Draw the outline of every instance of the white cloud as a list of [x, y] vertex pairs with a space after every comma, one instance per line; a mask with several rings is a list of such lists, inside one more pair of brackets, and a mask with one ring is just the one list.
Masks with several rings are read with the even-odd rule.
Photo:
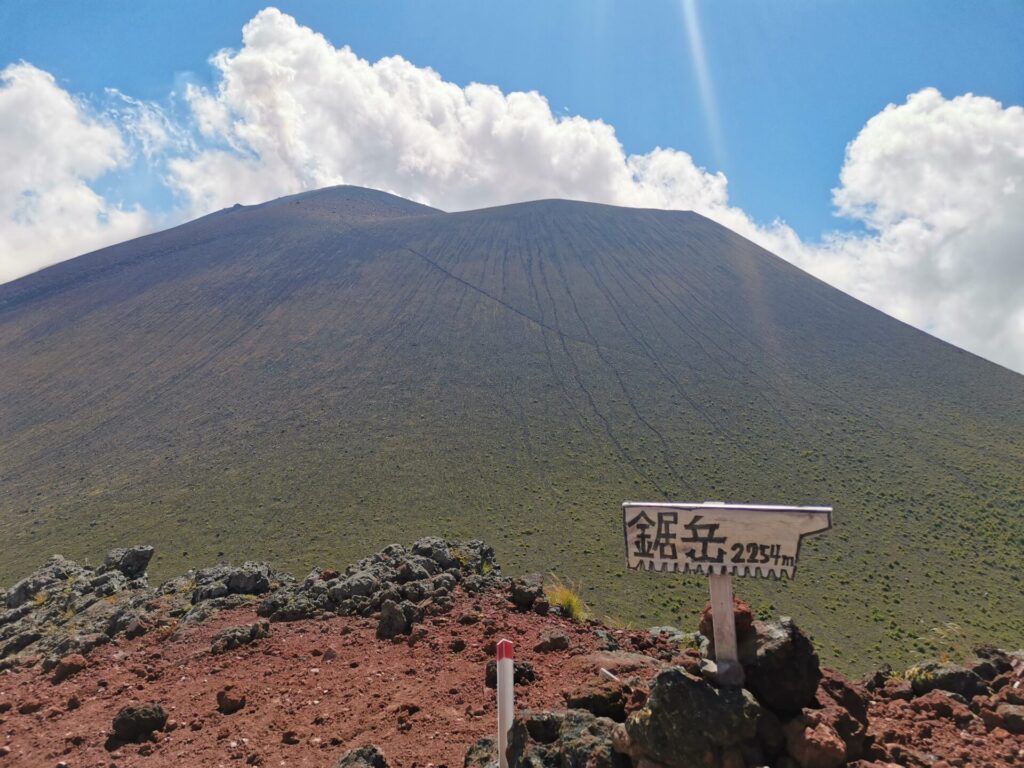
[[808, 246], [797, 241], [776, 245], [777, 252], [830, 283], [895, 316], [951, 342], [1017, 370], [1024, 370], [1024, 109], [1018, 106], [1006, 108], [991, 98], [968, 95], [947, 99], [933, 88], [911, 94], [903, 105], [891, 105], [871, 119], [849, 145], [834, 198], [838, 213], [861, 220], [872, 230], [868, 236], [832, 236], [824, 245]]
[[[972, 95], [948, 99], [930, 88], [872, 117], [849, 146], [833, 198], [838, 214], [864, 222], [868, 234], [832, 234], [819, 243], [805, 243], [782, 221], [761, 226], [729, 202], [726, 176], [699, 168], [687, 152], [664, 148], [627, 156], [612, 127], [601, 121], [554, 114], [540, 93], [506, 93], [486, 84], [456, 85], [397, 56], [370, 63], [274, 9], [266, 9], [244, 25], [242, 48], [213, 56], [219, 83], [211, 90], [189, 85], [185, 93], [193, 136], [158, 107], [122, 97], [123, 105], [109, 112], [123, 132], [91, 116], [44, 73], [22, 64], [3, 71], [7, 85], [0, 93], [0, 123], [12, 124], [4, 111], [22, 112], [15, 98], [27, 102], [37, 124], [0, 141], [0, 183], [18, 199], [0, 199], [1, 280], [88, 248], [135, 234], [147, 223], [142, 213], [112, 207], [92, 192], [85, 182], [126, 162], [125, 152], [142, 153], [184, 202], [178, 217], [198, 215], [237, 203], [254, 203], [303, 190], [344, 183], [379, 188], [450, 211], [535, 199], [560, 197], [631, 206], [697, 210], [838, 287], [910, 323], [1017, 370], [1024, 370], [1024, 200], [1024, 110]], [[9, 167], [37, 169], [29, 181], [8, 182]], [[80, 202], [74, 216], [52, 214], [72, 207], [64, 197]], [[55, 220], [69, 225], [53, 230], [43, 222]], [[30, 225], [21, 208], [36, 211]]]
[[627, 158], [611, 126], [597, 120], [554, 116], [546, 99], [536, 92], [503, 94], [497, 87], [472, 83], [464, 88], [443, 80], [437, 73], [394, 56], [370, 64], [346, 47], [338, 49], [318, 34], [275, 9], [259, 13], [243, 30], [243, 47], [236, 52], [223, 51], [212, 59], [222, 78], [215, 92], [193, 87], [186, 94], [203, 135], [220, 146], [170, 163], [171, 183], [189, 199], [196, 213], [241, 202], [248, 203], [309, 188], [344, 183], [377, 187], [452, 211], [541, 198], [562, 197], [630, 205], [692, 208], [724, 204], [726, 177], [697, 168], [687, 153], [666, 149]]
[[0, 123], [3, 127], [3, 137], [0, 141], [0, 283], [72, 256], [141, 234], [149, 227], [145, 214], [137, 210], [126, 210], [111, 204], [91, 189], [87, 182], [128, 163], [129, 157], [118, 129], [93, 117], [86, 108], [58, 86], [51, 75], [23, 62], [0, 69]]

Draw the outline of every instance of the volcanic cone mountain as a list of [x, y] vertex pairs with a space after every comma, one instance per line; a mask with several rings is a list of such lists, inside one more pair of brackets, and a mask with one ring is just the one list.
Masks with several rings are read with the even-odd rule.
[[636, 623], [691, 623], [704, 601], [702, 579], [624, 573], [619, 502], [627, 499], [835, 504], [835, 530], [806, 543], [796, 582], [739, 582], [736, 589], [762, 611], [799, 613], [829, 662], [857, 671], [879, 660], [933, 654], [945, 641], [977, 638], [1017, 645], [1024, 631], [1020, 554], [1024, 547], [1024, 378], [917, 331], [822, 283], [721, 226], [693, 213], [640, 210], [548, 200], [451, 215], [369, 189], [338, 187], [228, 211], [80, 257], [0, 287], [0, 578], [9, 581], [52, 552], [94, 559], [112, 545], [152, 541], [164, 555], [150, 566], [157, 577], [215, 557], [268, 559], [292, 570], [343, 562], [383, 544], [427, 534], [486, 538], [512, 570], [538, 569], [581, 581], [595, 609]]

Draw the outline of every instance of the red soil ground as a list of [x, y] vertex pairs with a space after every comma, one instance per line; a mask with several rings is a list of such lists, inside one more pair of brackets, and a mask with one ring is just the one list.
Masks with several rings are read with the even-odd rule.
[[[533, 663], [538, 680], [517, 690], [517, 707], [556, 708], [563, 706], [562, 693], [593, 677], [602, 662], [592, 630], [559, 618], [512, 611], [503, 595], [492, 593], [473, 598], [460, 594], [453, 612], [424, 621], [425, 637], [413, 646], [375, 639], [376, 619], [346, 617], [273, 624], [269, 637], [221, 656], [208, 653], [212, 637], [223, 628], [258, 620], [252, 609], [227, 611], [172, 640], [153, 632], [133, 640], [123, 640], [94, 650], [85, 670], [57, 685], [36, 668], [0, 676], [0, 710], [7, 701], [12, 707], [0, 716], [0, 750], [9, 749], [0, 766], [80, 768], [257, 765], [324, 768], [349, 749], [371, 743], [379, 745], [393, 768], [461, 766], [468, 745], [496, 730], [495, 692], [484, 685], [488, 645], [504, 636], [515, 642], [517, 659]], [[153, 743], [126, 745], [111, 753], [104, 746], [115, 714], [126, 704], [159, 701], [176, 727]], [[532, 650], [542, 631], [556, 625], [572, 638], [569, 650], [541, 653]], [[229, 716], [218, 712], [217, 693], [227, 684], [246, 696], [245, 708]], [[465, 614], [478, 614], [481, 620], [469, 625], [458, 622]], [[456, 653], [450, 646], [455, 638], [465, 641], [465, 649]], [[283, 743], [285, 732], [294, 732], [296, 744]], [[329, 661], [323, 656], [330, 648], [338, 655]]]
[[[121, 640], [94, 650], [83, 671], [56, 685], [39, 667], [0, 674], [0, 768], [146, 768], [248, 765], [329, 768], [349, 749], [368, 744], [380, 746], [392, 768], [457, 768], [471, 742], [496, 731], [495, 692], [485, 687], [485, 669], [495, 641], [506, 636], [516, 643], [516, 658], [533, 664], [538, 680], [517, 690], [517, 708], [552, 709], [563, 707], [563, 693], [593, 679], [599, 667], [650, 677], [659, 662], [636, 655], [614, 657], [598, 651], [593, 627], [512, 610], [503, 592], [470, 597], [459, 592], [452, 612], [424, 620], [425, 635], [413, 645], [376, 639], [376, 618], [337, 617], [272, 625], [269, 637], [227, 654], [211, 655], [210, 640], [222, 629], [258, 620], [252, 609], [228, 610], [174, 638], [156, 631], [132, 640]], [[1024, 736], [986, 722], [937, 693], [904, 702], [906, 682], [879, 691], [869, 707], [869, 733], [889, 761], [938, 768], [1024, 765]], [[126, 704], [158, 701], [169, 714], [168, 730], [147, 743], [126, 745], [109, 752], [105, 746], [115, 714]], [[568, 651], [534, 652], [542, 631], [558, 627], [571, 638]], [[227, 716], [218, 711], [217, 693], [229, 685], [246, 699], [244, 708]], [[1024, 703], [1024, 690], [1008, 687], [996, 697], [1002, 701]], [[617, 631], [624, 649], [646, 633]], [[451, 646], [456, 639], [466, 644], [459, 652]], [[891, 765], [885, 759], [860, 765]]]

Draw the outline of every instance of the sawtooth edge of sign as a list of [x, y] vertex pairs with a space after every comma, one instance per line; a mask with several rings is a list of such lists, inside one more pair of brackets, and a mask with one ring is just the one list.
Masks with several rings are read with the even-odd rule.
[[670, 569], [669, 563], [662, 563], [662, 567], [658, 568], [653, 562], [640, 563], [635, 567], [627, 566], [628, 570], [655, 573], [675, 573], [692, 574], [708, 576], [714, 575], [751, 576], [758, 578], [770, 578], [777, 581], [784, 579], [795, 579], [797, 567], [792, 565], [793, 576], [788, 575], [784, 566], [770, 567], [755, 565], [725, 565], [707, 564], [687, 565], [681, 568], [676, 562]]

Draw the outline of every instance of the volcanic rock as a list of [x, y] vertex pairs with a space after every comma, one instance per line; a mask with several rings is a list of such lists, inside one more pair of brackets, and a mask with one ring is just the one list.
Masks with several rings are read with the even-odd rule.
[[388, 763], [379, 748], [374, 745], [368, 745], [351, 750], [347, 752], [335, 763], [334, 768], [388, 768]]
[[[733, 597], [733, 615], [735, 623], [737, 643], [741, 643], [752, 635], [753, 625], [753, 615], [750, 606], [738, 597]], [[709, 655], [713, 656], [714, 646], [713, 617], [712, 605], [710, 601], [705, 604], [701, 614], [698, 629], [699, 633], [708, 638], [710, 651]]]
[[[536, 673], [532, 664], [528, 662], [514, 661], [514, 665], [513, 680], [515, 685], [526, 685], [536, 680]], [[489, 688], [496, 689], [497, 685], [497, 663], [495, 659], [490, 659], [487, 664], [485, 670], [485, 685]]]
[[570, 644], [569, 636], [562, 630], [557, 628], [550, 628], [542, 631], [539, 642], [534, 646], [534, 650], [538, 652], [548, 652], [568, 649]]
[[155, 701], [143, 704], [134, 704], [123, 707], [114, 718], [112, 725], [113, 737], [122, 742], [137, 742], [149, 738], [153, 732], [163, 730], [167, 721], [167, 715], [162, 706]]
[[987, 695], [990, 691], [984, 680], [974, 672], [962, 666], [930, 662], [918, 666], [918, 672], [911, 681], [915, 695], [919, 696], [936, 689], [958, 694], [968, 699], [981, 695]]
[[868, 719], [868, 694], [864, 687], [843, 677], [832, 670], [822, 669], [822, 678], [816, 696], [816, 718], [827, 723], [839, 736], [846, 746], [846, 760], [858, 760], [864, 753], [867, 739]]
[[1002, 703], [997, 706], [996, 713], [1002, 720], [1002, 727], [1012, 734], [1024, 734], [1024, 705]]
[[211, 653], [220, 654], [254, 642], [268, 636], [270, 631], [269, 621], [261, 620], [252, 624], [230, 627], [218, 633], [214, 638], [211, 644]]
[[[542, 717], [542, 724], [535, 723], [536, 716], [529, 712], [523, 712], [515, 718], [509, 733], [508, 757], [510, 768], [526, 768], [530, 766], [556, 766], [567, 768], [630, 768], [629, 758], [612, 749], [612, 733], [615, 726], [613, 721], [582, 710], [570, 710], [563, 713], [545, 713]], [[532, 734], [538, 734], [543, 740], [537, 740]]]
[[230, 715], [244, 708], [246, 704], [246, 698], [244, 694], [236, 690], [233, 685], [227, 685], [217, 693], [217, 707], [220, 712], [225, 715]]
[[135, 579], [144, 576], [149, 562], [153, 555], [155, 549], [151, 546], [136, 546], [129, 548], [119, 548], [111, 550], [106, 556], [103, 566], [99, 568], [99, 573], [114, 571], [120, 572], [128, 579]]
[[513, 604], [522, 609], [529, 610], [533, 608], [535, 601], [544, 598], [543, 578], [539, 573], [532, 573], [512, 580], [511, 585], [510, 597]]
[[670, 668], [659, 673], [652, 684], [647, 704], [643, 709], [633, 713], [625, 721], [633, 761], [645, 758], [672, 768], [687, 768], [691, 765], [717, 765], [718, 755], [755, 738], [761, 709], [750, 692], [740, 688], [719, 688], [678, 668]]
[[802, 708], [813, 703], [818, 684], [821, 676], [819, 662], [811, 641], [788, 616], [769, 623], [755, 622], [754, 627], [757, 635], [754, 639], [754, 660], [744, 664], [747, 688], [754, 693], [760, 703], [772, 710], [784, 720], [799, 713]]
[[408, 634], [410, 626], [405, 614], [399, 604], [392, 600], [386, 600], [381, 607], [380, 619], [376, 631], [377, 639], [390, 639], [399, 634]]
[[67, 655], [61, 658], [54, 669], [52, 677], [52, 682], [57, 684], [85, 669], [88, 663], [84, 656], [76, 653]]
[[847, 755], [846, 745], [837, 732], [826, 722], [818, 717], [814, 710], [805, 710], [805, 712], [784, 725], [787, 751], [796, 761], [801, 768], [838, 768], [846, 763]]
[[617, 722], [623, 722], [626, 717], [626, 705], [629, 698], [629, 692], [626, 685], [622, 682], [597, 678], [580, 686], [565, 694], [566, 707], [570, 709], [581, 709], [586, 710], [600, 717], [607, 717]]
[[481, 738], [472, 744], [467, 751], [463, 764], [463, 768], [495, 768], [499, 765], [497, 751], [497, 744], [494, 737], [487, 736]]

